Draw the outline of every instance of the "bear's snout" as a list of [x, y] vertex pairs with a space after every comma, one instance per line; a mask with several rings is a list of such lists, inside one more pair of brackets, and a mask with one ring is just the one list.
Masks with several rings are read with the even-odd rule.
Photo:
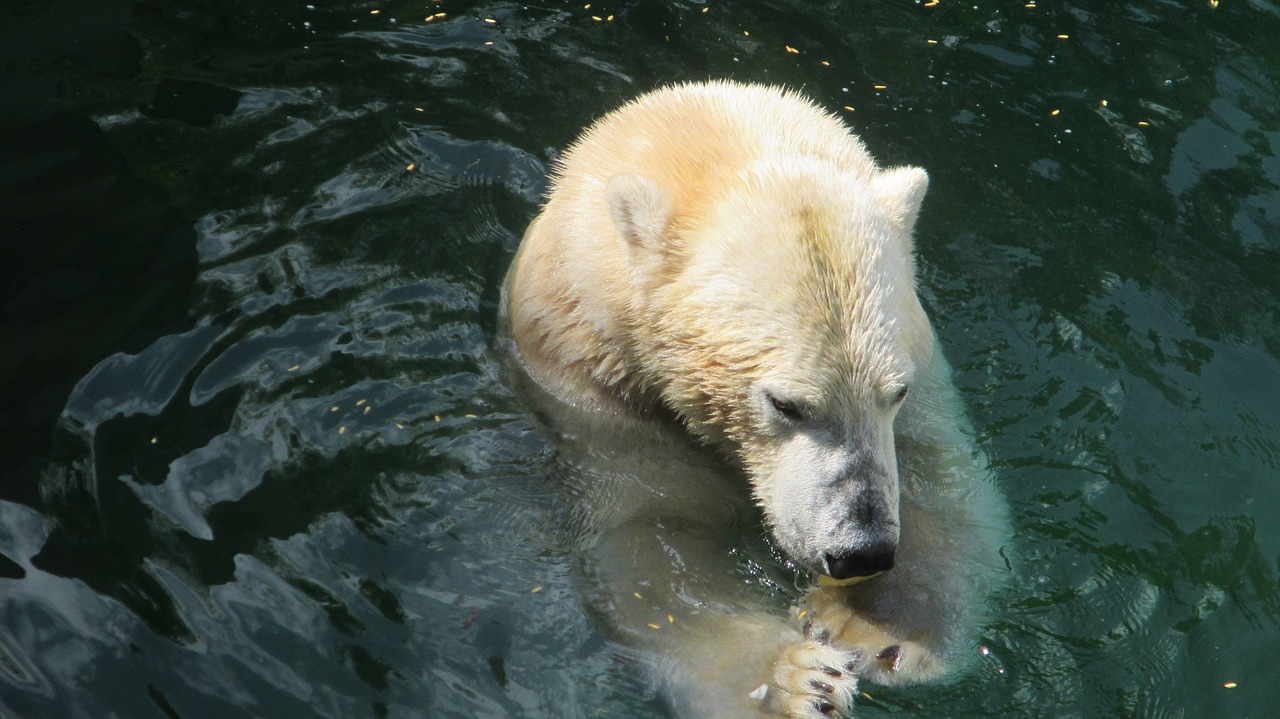
[[824, 561], [827, 575], [836, 580], [843, 580], [870, 576], [893, 568], [897, 544], [891, 541], [882, 541], [855, 550], [845, 551], [833, 554], [829, 552], [824, 554]]

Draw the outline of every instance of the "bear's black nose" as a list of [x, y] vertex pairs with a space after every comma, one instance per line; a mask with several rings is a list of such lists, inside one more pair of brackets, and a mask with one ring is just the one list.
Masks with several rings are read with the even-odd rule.
[[892, 569], [896, 550], [896, 543], [883, 542], [852, 551], [835, 554], [827, 553], [824, 556], [827, 568], [827, 574], [834, 579], [840, 580], [868, 576]]

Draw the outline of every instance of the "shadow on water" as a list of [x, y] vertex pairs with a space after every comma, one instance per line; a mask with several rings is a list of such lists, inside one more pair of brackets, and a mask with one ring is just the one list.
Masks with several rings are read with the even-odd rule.
[[799, 86], [855, 126], [882, 161], [925, 165], [933, 178], [919, 233], [922, 290], [975, 421], [1018, 516], [1012, 575], [975, 674], [952, 686], [889, 691], [866, 686], [864, 715], [1031, 716], [1264, 716], [1280, 702], [1270, 671], [1280, 615], [1277, 467], [1280, 459], [1280, 65], [1280, 7], [1266, 0], [1178, 3], [669, 2], [287, 3], [67, 1], [0, 8], [0, 238], [0, 586], [0, 713], [16, 716], [664, 716], [662, 709], [584, 617], [552, 530], [563, 513], [539, 474], [546, 450], [499, 379], [490, 347], [500, 281], [557, 151], [585, 124], [632, 95], [663, 82], [721, 76]]
[[166, 201], [163, 191], [130, 175], [124, 158], [111, 147], [99, 127], [86, 118], [56, 112], [35, 128], [11, 134], [12, 152], [6, 153], [7, 185], [22, 192], [8, 197], [4, 234], [8, 239], [0, 282], [4, 293], [6, 350], [0, 358], [0, 384], [6, 397], [22, 396], [23, 404], [6, 411], [0, 447], [4, 455], [19, 460], [0, 469], [3, 497], [30, 502], [31, 479], [52, 447], [50, 429], [76, 379], [111, 351], [138, 351], [160, 336], [184, 329], [190, 323], [184, 303], [197, 269], [193, 230]]

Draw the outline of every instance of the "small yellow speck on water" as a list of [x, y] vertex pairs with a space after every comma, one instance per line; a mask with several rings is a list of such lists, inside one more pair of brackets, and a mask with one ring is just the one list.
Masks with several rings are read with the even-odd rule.
[[150, 443], [154, 445], [155, 443], [156, 445], [158, 441], [158, 437], [153, 437], [150, 439]]
[[416, 168], [416, 164], [414, 163], [410, 163], [410, 164], [406, 166], [406, 171], [413, 172]]
[[786, 52], [793, 54], [798, 54], [801, 52], [792, 46], [786, 45], [785, 48]]
[[1051, 116], [1056, 116], [1060, 114], [1061, 110], [1059, 109], [1055, 109], [1050, 112]]
[[1146, 121], [1140, 121], [1136, 124], [1141, 127], [1146, 127], [1150, 124]]
[[667, 617], [669, 623], [674, 623], [674, 617], [672, 614], [668, 614]]
[[360, 399], [355, 402], [355, 406], [360, 406], [364, 405], [367, 401], [367, 399]]
[[345, 434], [346, 430], [346, 426], [340, 426], [338, 430], [339, 435], [340, 434]]
[[615, 16], [613, 15], [609, 15], [605, 17], [606, 21], [611, 22], [613, 21]]
[[808, 610], [802, 610], [798, 613], [797, 618], [799, 619], [803, 619], [807, 616], [808, 612]]
[[1067, 34], [1058, 34], [1056, 37], [1059, 39], [1069, 39], [1069, 35]]
[[1107, 107], [1108, 106], [1108, 102], [1105, 98], [1100, 101], [1100, 105], [1103, 107]]
[[591, 4], [590, 3], [583, 5], [583, 9], [589, 9], [591, 8]]
[[332, 406], [330, 410], [331, 412], [335, 412], [339, 411], [339, 406], [335, 405], [336, 406]]
[[592, 19], [593, 21], [600, 22], [603, 20], [600, 16], [594, 16], [593, 14]]
[[396, 422], [393, 424], [399, 429], [404, 429], [405, 426], [402, 423]]
[[371, 10], [370, 13], [371, 15], [375, 15], [380, 14], [380, 12], [382, 11], [374, 9], [376, 10]]
[[870, 700], [874, 698], [868, 693], [864, 691], [859, 693], [863, 696], [867, 699], [869, 699]]
[[830, 67], [830, 62], [825, 60], [824, 60], [819, 63], [822, 65], [828, 67]]
[[873, 86], [874, 89], [879, 90], [883, 90], [887, 89], [887, 85], [885, 85], [878, 84]]
[[476, 419], [478, 415], [472, 414], [465, 414], [464, 417], [470, 419]]
[[939, 4], [939, 0], [930, 0], [924, 4], [924, 7], [931, 7], [935, 6]]
[[1029, 9], [1033, 9], [1036, 8], [1036, 4], [1034, 3], [1028, 3], [1024, 6]]
[[744, 36], [749, 36], [749, 31], [744, 30], [743, 33]]
[[294, 372], [300, 369], [300, 365], [293, 365], [286, 370], [289, 372]]
[[531, 591], [531, 593], [538, 593], [542, 591], [543, 587], [543, 586], [539, 585], [534, 587]]
[[934, 39], [928, 39], [925, 41], [929, 44], [938, 44], [938, 41]]
[[487, 41], [482, 44], [486, 46], [491, 46], [494, 44], [493, 41]]
[[490, 24], [497, 24], [497, 20], [493, 18], [484, 18], [484, 22]]
[[373, 405], [369, 405], [364, 408], [363, 413], [364, 414], [368, 414], [371, 410]]
[[1224, 688], [1231, 689], [1235, 688], [1238, 686], [1237, 682], [1231, 681], [1223, 683]]
[[444, 12], [438, 12], [433, 15], [433, 17], [437, 18], [441, 18], [446, 17], [446, 13]]
[[851, 112], [855, 111], [853, 107], [847, 105], [842, 107], [844, 108], [844, 109], [850, 112]]
[[643, 599], [641, 594], [638, 592], [633, 592], [633, 596], [638, 600]]
[[424, 108], [420, 107], [415, 107], [414, 110], [418, 112], [424, 112]]
[[705, 13], [709, 11], [709, 7], [703, 7], [701, 10], [701, 12]]
[[436, 422], [440, 422], [441, 421], [441, 417], [439, 415], [435, 415], [434, 417], [434, 421]]
[[659, 625], [655, 623], [648, 623], [647, 626], [651, 628], [656, 630], [660, 629], [660, 625]]
[[1219, 4], [1219, 0], [1209, 0], [1209, 4], [1211, 8], [1217, 8]]

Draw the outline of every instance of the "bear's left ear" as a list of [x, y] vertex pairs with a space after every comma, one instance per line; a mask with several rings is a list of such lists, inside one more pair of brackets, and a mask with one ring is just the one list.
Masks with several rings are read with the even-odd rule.
[[609, 179], [605, 190], [607, 207], [615, 226], [633, 254], [638, 252], [645, 260], [661, 257], [663, 253], [663, 238], [672, 213], [671, 201], [668, 194], [650, 180], [637, 174], [621, 174]]
[[916, 167], [900, 167], [880, 172], [871, 182], [872, 191], [882, 204], [888, 208], [895, 224], [909, 236], [913, 231], [928, 185], [928, 175], [923, 169]]

